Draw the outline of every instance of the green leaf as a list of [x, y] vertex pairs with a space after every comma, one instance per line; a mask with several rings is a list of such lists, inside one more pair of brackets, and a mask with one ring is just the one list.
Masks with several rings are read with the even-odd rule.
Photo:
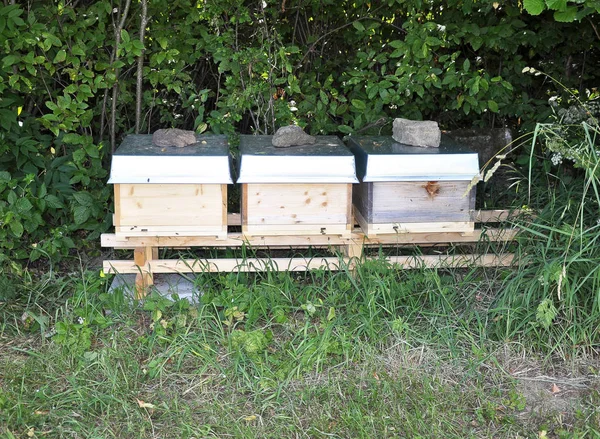
[[15, 204], [15, 207], [18, 213], [22, 214], [26, 213], [32, 209], [33, 207], [32, 203], [26, 198], [19, 198]]
[[388, 45], [395, 49], [400, 49], [404, 47], [404, 41], [400, 40], [393, 40], [388, 43]]
[[575, 20], [577, 16], [577, 11], [578, 11], [576, 7], [569, 7], [565, 9], [567, 10], [561, 11], [555, 11], [554, 14], [554, 19], [558, 22], [567, 22], [567, 23], [575, 21]]
[[488, 100], [488, 106], [489, 110], [495, 113], [497, 113], [499, 109], [498, 106], [498, 105], [495, 101], [491, 100]]
[[69, 144], [81, 144], [82, 142], [82, 136], [78, 134], [72, 133], [68, 133], [62, 139], [64, 143]]
[[473, 49], [473, 50], [477, 51], [482, 45], [484, 40], [479, 36], [475, 36], [470, 42]]
[[7, 200], [10, 205], [14, 205], [18, 199], [16, 194], [14, 191], [10, 191], [7, 197]]
[[89, 193], [82, 191], [80, 192], [74, 192], [73, 197], [80, 205], [88, 207], [93, 205], [94, 201], [92, 197]]
[[122, 31], [121, 29], [121, 38], [123, 42], [128, 43], [130, 42], [130, 36], [127, 30], [123, 29]]
[[59, 50], [55, 57], [53, 61], [53, 63], [60, 63], [65, 61], [66, 57], [66, 52], [63, 48], [62, 50]]
[[11, 221], [9, 225], [12, 232], [16, 237], [20, 237], [23, 235], [24, 229], [23, 225], [18, 221], [14, 219]]
[[0, 171], [0, 182], [2, 183], [6, 183], [10, 181], [11, 179], [11, 175], [9, 172], [5, 171]]
[[85, 206], [76, 206], [74, 210], [74, 220], [76, 225], [80, 225], [86, 222], [88, 219], [90, 215], [89, 210], [89, 208]]
[[319, 91], [320, 99], [323, 103], [323, 104], [327, 105], [329, 104], [329, 100], [326, 93], [322, 90]]
[[353, 131], [351, 127], [347, 125], [339, 125], [338, 128], [339, 131], [346, 134], [351, 134]]
[[546, 5], [545, 4], [544, 0], [523, 0], [523, 6], [526, 11], [531, 15], [539, 15], [544, 10]]
[[16, 55], [9, 55], [3, 58], [3, 65], [6, 66], [10, 66], [15, 64], [19, 62], [20, 61], [20, 57]]
[[471, 66], [469, 59], [465, 59], [465, 61], [463, 63], [463, 71], [468, 72], [470, 69], [470, 64]]
[[46, 196], [47, 192], [46, 184], [42, 183], [39, 188], [38, 191], [38, 198], [43, 198]]
[[46, 202], [48, 207], [54, 209], [58, 209], [63, 207], [63, 203], [59, 200], [59, 198], [53, 195], [47, 195], [44, 199]]
[[352, 99], [351, 102], [354, 107], [360, 111], [362, 111], [366, 109], [366, 103], [361, 100], [356, 99]]
[[546, 4], [549, 9], [557, 11], [562, 11], [566, 9], [567, 5], [567, 0], [546, 0]]
[[354, 28], [361, 32], [365, 31], [365, 28], [363, 24], [359, 21], [354, 21], [352, 24]]

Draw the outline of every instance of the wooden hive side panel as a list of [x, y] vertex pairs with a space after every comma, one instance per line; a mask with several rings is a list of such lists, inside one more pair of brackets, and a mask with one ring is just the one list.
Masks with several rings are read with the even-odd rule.
[[123, 228], [134, 226], [149, 228], [156, 226], [156, 230], [165, 230], [169, 227], [180, 230], [188, 228], [217, 227], [222, 228], [226, 217], [223, 211], [223, 185], [215, 184], [120, 184], [118, 189], [119, 195], [114, 198], [119, 204], [115, 207], [116, 223]]
[[471, 194], [466, 194], [469, 181], [417, 181], [413, 182], [387, 182], [373, 183], [373, 213], [370, 222], [374, 224], [400, 222], [405, 223], [461, 222], [470, 222], [470, 212], [474, 207], [474, 188]]
[[245, 184], [243, 188], [242, 213], [242, 232], [250, 234], [256, 233], [265, 234], [322, 233], [345, 234], [350, 233], [351, 227], [351, 184], [322, 184]]
[[246, 205], [248, 225], [274, 224], [283, 225], [306, 224], [346, 224], [348, 217], [348, 208], [347, 185], [343, 184], [248, 184]]

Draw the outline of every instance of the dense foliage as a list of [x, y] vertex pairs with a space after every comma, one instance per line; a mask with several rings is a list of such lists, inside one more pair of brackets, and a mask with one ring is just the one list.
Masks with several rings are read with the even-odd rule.
[[518, 1], [352, 1], [312, 0], [284, 1], [148, 0], [144, 41], [139, 39], [143, 1], [6, 0], [0, 10], [0, 126], [0, 257], [4, 263], [47, 257], [54, 260], [68, 253], [78, 239], [87, 235], [92, 242], [110, 226], [110, 192], [105, 183], [110, 151], [135, 125], [137, 59], [143, 55], [139, 124], [143, 133], [170, 126], [219, 133], [271, 133], [276, 127], [295, 121], [313, 133], [343, 134], [389, 131], [391, 117], [436, 119], [446, 128], [465, 126], [531, 126], [548, 114], [547, 98], [558, 93], [545, 78], [521, 74], [528, 65], [549, 73], [586, 99], [598, 81], [597, 65], [600, 41], [594, 24], [599, 16], [593, 0], [577, 5], [586, 10], [571, 23], [557, 22], [551, 10], [566, 2], [543, 2], [537, 16], [526, 14]]

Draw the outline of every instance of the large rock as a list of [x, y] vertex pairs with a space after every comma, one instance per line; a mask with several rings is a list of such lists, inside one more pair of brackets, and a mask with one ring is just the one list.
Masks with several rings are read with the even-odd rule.
[[[513, 141], [513, 135], [511, 130], [507, 128], [475, 128], [471, 129], [458, 129], [444, 132], [449, 137], [456, 143], [464, 146], [473, 151], [478, 153], [480, 166], [482, 167], [504, 148]], [[508, 148], [503, 151], [503, 153], [508, 152]]]
[[301, 127], [294, 125], [290, 125], [279, 128], [272, 138], [272, 144], [276, 147], [285, 147], [298, 146], [310, 144], [314, 144], [316, 142], [316, 138], [304, 132]]
[[152, 141], [154, 145], [161, 147], [168, 147], [172, 146], [177, 147], [183, 147], [197, 143], [196, 135], [195, 135], [194, 131], [183, 130], [174, 128], [172, 129], [160, 129], [153, 133]]
[[441, 133], [437, 121], [416, 121], [400, 118], [396, 118], [393, 123], [393, 139], [400, 143], [408, 145], [424, 147], [439, 147], [441, 139]]

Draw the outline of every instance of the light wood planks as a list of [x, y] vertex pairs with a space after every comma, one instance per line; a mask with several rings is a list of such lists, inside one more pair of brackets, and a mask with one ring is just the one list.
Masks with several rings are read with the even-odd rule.
[[[320, 269], [339, 270], [344, 267], [351, 267], [353, 257], [328, 257], [326, 258], [258, 258], [236, 259], [220, 259], [154, 260], [142, 267], [154, 273], [163, 273], [242, 272], [281, 271], [306, 271], [312, 269]], [[454, 256], [442, 255], [408, 256], [388, 256], [387, 261], [404, 269], [431, 268], [457, 268], [503, 266], [512, 266], [515, 262], [515, 256], [511, 254], [504, 254], [500, 256], [490, 255], [467, 254]], [[103, 268], [104, 272], [108, 274], [118, 273], [123, 274], [139, 273], [140, 268], [133, 261], [123, 260], [104, 261]]]
[[136, 269], [135, 274], [136, 274], [135, 285], [135, 295], [136, 299], [140, 299], [146, 295], [148, 289], [153, 283], [153, 274], [152, 270], [148, 268], [150, 261], [152, 260], [155, 253], [152, 247], [139, 247], [134, 250], [134, 258], [133, 265]]
[[462, 231], [472, 231], [471, 211], [474, 206], [474, 189], [469, 195], [465, 196], [468, 185], [467, 181], [404, 181], [402, 182], [369, 182], [356, 185], [354, 197], [355, 215], [360, 214], [359, 224], [369, 234], [394, 233], [399, 230], [417, 233], [445, 230]]
[[[311, 269], [326, 268], [334, 270], [339, 269], [340, 259], [336, 257], [326, 258], [258, 258], [236, 259], [202, 259], [172, 260], [168, 259], [151, 261], [144, 267], [154, 273], [213, 272], [227, 272], [238, 271], [242, 272], [277, 271], [305, 271]], [[139, 268], [133, 261], [125, 260], [113, 260], [103, 262], [103, 269], [106, 274], [111, 273], [130, 274], [139, 272]]]
[[307, 236], [244, 236], [240, 233], [229, 233], [226, 239], [217, 242], [213, 237], [175, 236], [155, 236], [121, 237], [114, 234], [101, 234], [101, 246], [123, 249], [130, 249], [142, 246], [151, 246], [171, 248], [176, 247], [239, 247], [246, 245], [252, 247], [294, 248], [338, 246], [346, 245], [351, 241], [364, 242], [366, 246], [389, 245], [425, 245], [454, 243], [459, 244], [474, 243], [484, 240], [492, 242], [502, 242], [511, 241], [516, 237], [517, 229], [490, 228], [485, 230], [477, 228], [471, 236], [455, 232], [408, 234], [380, 235], [373, 237], [367, 237], [359, 230], [355, 230], [350, 237], [313, 235]]
[[[491, 223], [507, 221], [513, 219], [515, 219], [525, 214], [533, 215], [530, 212], [517, 209], [515, 210], [471, 210], [471, 221], [478, 223]], [[227, 213], [227, 224], [230, 226], [240, 226], [242, 223], [241, 214], [237, 213]]]
[[226, 231], [226, 185], [212, 184], [120, 184], [115, 186], [115, 230], [117, 234], [130, 235], [136, 235], [148, 233], [166, 234], [179, 233], [214, 235], [222, 236]]
[[351, 213], [351, 184], [243, 184], [242, 195], [242, 232], [247, 235], [296, 235], [341, 234], [348, 235], [352, 226]]

